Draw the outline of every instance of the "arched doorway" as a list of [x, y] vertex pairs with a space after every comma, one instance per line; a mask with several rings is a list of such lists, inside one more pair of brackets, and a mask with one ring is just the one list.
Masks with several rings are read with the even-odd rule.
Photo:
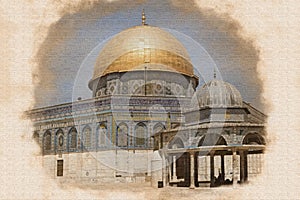
[[[262, 169], [263, 155], [263, 150], [261, 149], [250, 149], [246, 152], [244, 160], [245, 172], [245, 176], [244, 178], [247, 182], [248, 176], [251, 178], [252, 178], [261, 173]], [[265, 139], [259, 133], [253, 132], [249, 132], [251, 133], [246, 134], [243, 139], [242, 142], [243, 145], [256, 145], [254, 146], [261, 145], [265, 145]]]
[[[227, 154], [227, 150], [211, 150], [216, 146], [227, 146], [227, 143], [224, 137], [219, 134], [213, 133], [204, 135], [198, 142], [198, 147], [211, 147], [211, 149], [203, 151], [197, 152], [196, 157], [199, 161], [195, 162], [195, 169], [196, 167], [195, 176], [195, 185], [199, 187], [199, 184], [208, 184], [212, 187], [218, 186], [224, 183], [225, 179], [225, 160], [224, 156]], [[199, 177], [198, 175], [199, 172]]]
[[[169, 157], [170, 167], [170, 184], [175, 183], [180, 187], [188, 187], [190, 184], [190, 158], [189, 153], [185, 152], [183, 153], [173, 154]], [[181, 138], [177, 137], [175, 137], [169, 142], [168, 147], [169, 149], [173, 149], [184, 148], [184, 144]]]

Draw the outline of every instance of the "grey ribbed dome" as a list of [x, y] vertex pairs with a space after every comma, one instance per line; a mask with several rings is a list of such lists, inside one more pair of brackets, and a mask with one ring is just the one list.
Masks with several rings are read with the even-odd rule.
[[202, 107], [241, 107], [243, 103], [243, 101], [240, 92], [232, 85], [226, 82], [219, 80], [214, 79], [208, 83], [204, 84], [196, 93], [197, 98], [199, 106]]

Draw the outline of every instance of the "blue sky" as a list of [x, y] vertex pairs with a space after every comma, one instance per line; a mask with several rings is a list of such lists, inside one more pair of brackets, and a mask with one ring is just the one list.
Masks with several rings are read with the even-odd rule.
[[148, 25], [157, 26], [169, 31], [182, 42], [189, 52], [195, 67], [202, 72], [200, 73], [206, 81], [212, 79], [214, 64], [217, 68], [219, 73], [218, 77], [234, 85], [241, 93], [244, 100], [251, 103], [260, 109], [263, 109], [263, 105], [260, 100], [261, 83], [257, 76], [256, 69], [256, 65], [258, 61], [258, 52], [250, 42], [238, 37], [237, 32], [240, 26], [225, 16], [217, 16], [213, 12], [201, 11], [192, 4], [173, 4], [177, 1], [168, 1], [152, 0], [144, 3], [137, 3], [133, 5], [114, 4], [115, 8], [106, 7], [110, 4], [99, 4], [90, 10], [79, 11], [76, 13], [63, 16], [60, 21], [52, 26], [48, 36], [41, 48], [38, 55], [39, 61], [39, 71], [38, 75], [42, 81], [36, 88], [35, 94], [36, 98], [36, 107], [48, 106], [62, 103], [71, 102], [73, 98], [80, 96], [84, 99], [92, 97], [86, 83], [90, 80], [93, 67], [93, 60], [98, 55], [96, 51], [89, 57], [89, 61], [82, 64], [84, 60], [98, 44], [98, 52], [104, 41], [125, 29], [141, 24], [141, 13], [143, 8], [145, 9]]

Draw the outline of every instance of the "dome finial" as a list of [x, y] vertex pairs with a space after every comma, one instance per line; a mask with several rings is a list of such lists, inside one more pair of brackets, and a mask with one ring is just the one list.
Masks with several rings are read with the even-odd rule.
[[142, 25], [147, 25], [146, 22], [146, 18], [145, 13], [143, 8], [142, 17]]
[[214, 79], [216, 79], [216, 69], [214, 67]]

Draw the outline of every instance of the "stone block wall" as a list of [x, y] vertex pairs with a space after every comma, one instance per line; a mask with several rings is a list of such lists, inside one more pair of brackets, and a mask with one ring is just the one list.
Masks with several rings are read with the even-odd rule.
[[[43, 164], [48, 175], [53, 178], [69, 180], [79, 180], [85, 182], [141, 182], [150, 181], [151, 171], [151, 162], [153, 155], [153, 150], [108, 150], [106, 151], [92, 152], [72, 153], [57, 155], [47, 155], [43, 156]], [[63, 160], [63, 176], [57, 176], [57, 160]]]

